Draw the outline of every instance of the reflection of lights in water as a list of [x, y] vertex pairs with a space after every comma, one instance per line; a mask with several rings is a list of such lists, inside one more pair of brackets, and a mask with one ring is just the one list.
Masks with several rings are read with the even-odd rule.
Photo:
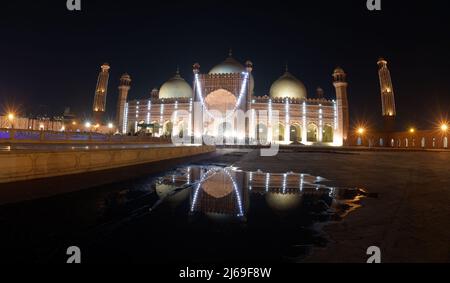
[[287, 194], [273, 193], [270, 193], [266, 194], [266, 201], [269, 207], [274, 210], [280, 212], [287, 212], [293, 210], [297, 208], [301, 205], [302, 199], [302, 194]]
[[225, 168], [224, 172], [228, 175], [231, 180], [232, 181], [234, 190], [236, 195], [239, 208], [239, 214], [236, 216], [244, 216], [243, 208], [242, 203], [242, 202], [238, 187], [236, 182], [229, 172]]
[[191, 180], [190, 181], [191, 175], [190, 177], [191, 173], [191, 167], [188, 167], [187, 170], [187, 182], [186, 182], [188, 186], [190, 184]]
[[[220, 171], [219, 172], [216, 167], [216, 169], [212, 169], [202, 176], [194, 192], [194, 195], [191, 207], [191, 212], [194, 212], [198, 199], [200, 190], [205, 183], [210, 177], [215, 176], [218, 172], [223, 173], [228, 177], [232, 184], [232, 189], [235, 193], [239, 211], [240, 212], [236, 215], [239, 217], [244, 216], [244, 212], [242, 202], [241, 196], [239, 192], [239, 188], [236, 182], [230, 173], [229, 170], [225, 169], [219, 169]], [[205, 189], [209, 190], [211, 188], [207, 187], [202, 188], [205, 190]], [[225, 196], [219, 195], [221, 196], [216, 196], [216, 198], [220, 198]], [[217, 180], [213, 180], [213, 184], [218, 181]], [[214, 174], [210, 175], [211, 172], [214, 172]], [[225, 182], [222, 183], [225, 184]]]
[[283, 194], [286, 194], [287, 178], [287, 174], [283, 174], [283, 185], [282, 183]]
[[268, 172], [266, 175], [266, 187], [265, 185], [266, 189], [266, 192], [270, 191], [269, 190], [270, 176], [270, 175]]
[[304, 174], [301, 174], [300, 178], [300, 182], [299, 187], [301, 193], [303, 191], [304, 181]]
[[204, 175], [202, 170], [202, 175], [198, 184], [195, 190], [193, 199], [191, 207], [191, 212], [193, 212], [196, 204], [197, 202], [199, 192], [202, 184], [211, 172], [216, 172], [216, 169], [215, 168], [208, 170]]

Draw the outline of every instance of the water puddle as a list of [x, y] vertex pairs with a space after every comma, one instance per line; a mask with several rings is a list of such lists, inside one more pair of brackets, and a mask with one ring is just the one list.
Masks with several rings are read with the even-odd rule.
[[247, 172], [236, 168], [210, 164], [183, 167], [158, 176], [151, 176], [78, 192], [6, 207], [0, 207], [0, 224], [7, 229], [0, 236], [0, 251], [10, 260], [21, 262], [65, 262], [67, 246], [76, 245], [82, 249], [84, 262], [152, 262], [156, 263], [173, 262], [294, 262], [300, 261], [311, 252], [313, 247], [326, 246], [327, 240], [318, 228], [321, 224], [337, 221], [359, 207], [359, 200], [368, 195], [364, 190], [358, 189], [331, 187], [329, 181], [322, 177], [290, 172], [279, 174], [259, 171]]
[[[156, 198], [153, 203], [133, 211], [133, 219], [139, 219], [140, 225], [133, 223], [126, 223], [123, 231], [131, 231], [144, 223], [150, 227], [154, 226], [154, 232], [146, 235], [162, 245], [148, 245], [154, 256], [163, 261], [264, 261], [299, 261], [312, 250], [313, 246], [323, 246], [327, 243], [320, 231], [315, 229], [317, 224], [340, 220], [352, 211], [360, 207], [359, 200], [368, 194], [364, 190], [358, 189], [332, 187], [327, 185], [328, 181], [323, 177], [291, 172], [280, 174], [261, 172], [246, 172], [233, 167], [213, 166], [189, 166], [177, 170], [148, 182], [143, 181], [138, 187], [146, 191], [154, 192]], [[134, 190], [121, 193], [122, 202], [126, 202], [126, 195]], [[105, 213], [111, 207], [104, 205]], [[127, 247], [124, 252], [128, 252], [131, 247]], [[124, 239], [129, 237], [124, 233]], [[110, 244], [116, 243], [116, 238]]]

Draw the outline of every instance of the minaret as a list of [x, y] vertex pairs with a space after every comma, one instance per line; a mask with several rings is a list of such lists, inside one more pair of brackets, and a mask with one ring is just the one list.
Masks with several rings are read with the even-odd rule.
[[116, 114], [116, 123], [117, 128], [120, 133], [123, 133], [123, 129], [125, 112], [125, 107], [129, 90], [130, 90], [131, 84], [131, 77], [126, 73], [121, 76], [120, 81], [119, 88], [118, 86], [119, 92]]
[[396, 112], [394, 93], [390, 72], [387, 66], [388, 62], [382, 58], [380, 58], [377, 63], [379, 67], [379, 72], [378, 70], [379, 77], [381, 94], [382, 108], [382, 114], [384, 121], [384, 129], [387, 131], [393, 131], [394, 127]]
[[101, 71], [98, 77], [93, 106], [94, 122], [97, 123], [101, 123], [106, 109], [106, 100], [108, 83], [109, 75], [109, 71], [110, 67], [108, 63], [106, 63], [101, 66]]
[[[333, 77], [333, 84], [335, 88], [336, 94], [336, 100], [338, 112], [338, 130], [341, 134], [343, 144], [346, 146], [349, 132], [349, 115], [347, 93], [347, 87], [348, 85], [346, 81], [346, 74], [342, 68], [339, 67], [334, 70]], [[338, 132], [335, 138], [340, 138]], [[341, 142], [335, 139], [335, 143], [339, 143]]]

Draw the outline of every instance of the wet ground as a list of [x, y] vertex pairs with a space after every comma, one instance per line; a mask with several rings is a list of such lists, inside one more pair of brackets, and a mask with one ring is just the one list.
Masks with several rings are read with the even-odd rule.
[[301, 261], [312, 252], [314, 247], [324, 247], [328, 240], [317, 226], [332, 221], [339, 221], [353, 210], [358, 208], [360, 199], [369, 195], [361, 189], [334, 186], [324, 177], [290, 171], [275, 173], [260, 170], [244, 171], [231, 165], [249, 152], [229, 152], [216, 159], [180, 167], [164, 173], [50, 198], [0, 207], [0, 223], [2, 230], [0, 237], [0, 251], [4, 262], [66, 262], [66, 248], [74, 245], [81, 248], [84, 262], [293, 262]]
[[450, 262], [450, 152], [385, 152], [355, 151], [295, 152], [291, 150], [283, 150], [275, 157], [263, 157], [255, 150], [243, 156], [234, 164], [244, 170], [260, 170], [274, 172], [281, 172], [292, 170], [318, 176], [324, 176], [333, 181], [334, 186], [362, 187], [376, 197], [365, 198], [361, 200], [362, 207], [338, 223], [325, 226], [324, 231], [329, 238], [329, 242], [326, 248], [316, 248], [312, 254], [304, 260], [308, 262], [366, 262], [367, 258], [366, 251], [369, 246], [378, 246], [382, 253], [382, 262]]
[[36, 262], [60, 262], [66, 259], [65, 250], [68, 245], [79, 245], [82, 249], [84, 260], [92, 262], [171, 262], [175, 261], [291, 262], [365, 262], [368, 258], [366, 251], [369, 246], [379, 246], [382, 253], [382, 262], [450, 262], [450, 152], [391, 152], [349, 151], [297, 152], [283, 148], [275, 157], [260, 157], [257, 150], [223, 150], [220, 157], [186, 167], [157, 176], [151, 176], [43, 200], [0, 207], [0, 250], [3, 261]]

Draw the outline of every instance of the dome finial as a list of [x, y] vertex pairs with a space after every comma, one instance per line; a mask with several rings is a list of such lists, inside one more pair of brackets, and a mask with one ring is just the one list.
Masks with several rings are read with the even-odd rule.
[[180, 73], [179, 65], [177, 65], [176, 70], [176, 74], [179, 75]]
[[288, 73], [289, 71], [288, 61], [287, 63], [286, 61], [285, 68], [285, 72]]
[[228, 53], [229, 57], [232, 57], [232, 49], [230, 46], [229, 51], [229, 55]]

